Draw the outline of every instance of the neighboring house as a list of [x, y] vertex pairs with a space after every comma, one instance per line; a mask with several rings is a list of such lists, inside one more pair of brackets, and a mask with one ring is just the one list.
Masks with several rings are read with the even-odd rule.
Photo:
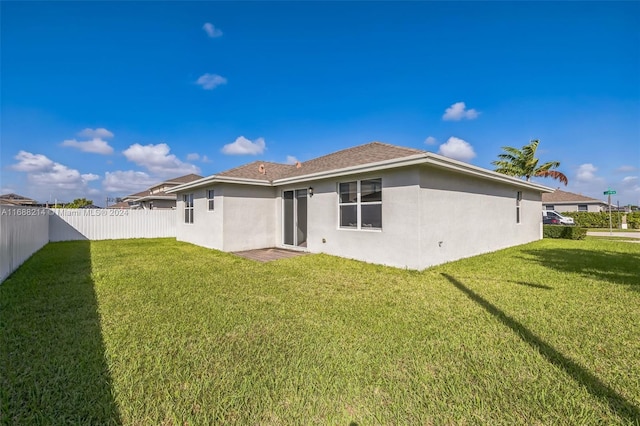
[[6, 205], [21, 206], [38, 206], [38, 201], [13, 193], [6, 194], [0, 195], [0, 204]]
[[174, 209], [176, 206], [176, 195], [167, 193], [167, 190], [176, 186], [198, 180], [203, 177], [195, 174], [189, 174], [184, 176], [176, 177], [160, 183], [144, 191], [123, 197], [121, 201], [115, 204], [108, 206], [108, 208], [123, 209]]
[[554, 210], [558, 212], [574, 212], [578, 211], [591, 212], [600, 212], [608, 209], [608, 205], [606, 202], [581, 195], [556, 189], [553, 193], [546, 193], [542, 195], [542, 206], [544, 210]]
[[421, 269], [434, 265], [537, 240], [542, 237], [541, 211], [541, 194], [552, 189], [428, 152], [375, 142], [292, 165], [258, 161], [167, 190], [178, 195], [177, 210], [177, 240], [229, 252], [272, 247], [280, 247], [334, 255], [398, 267]]

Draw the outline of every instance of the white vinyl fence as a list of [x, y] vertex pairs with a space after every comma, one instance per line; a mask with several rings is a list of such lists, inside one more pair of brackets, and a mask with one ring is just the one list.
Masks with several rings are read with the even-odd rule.
[[0, 283], [34, 253], [49, 242], [49, 210], [40, 208], [2, 205], [0, 209]]
[[76, 240], [92, 240], [176, 237], [176, 210], [131, 210], [109, 209], [54, 209], [6, 206], [2, 205], [0, 212], [0, 283], [33, 254], [49, 242]]
[[175, 210], [139, 210], [117, 209], [51, 209], [54, 214], [49, 217], [49, 241], [92, 240], [176, 237], [176, 223], [177, 219]]

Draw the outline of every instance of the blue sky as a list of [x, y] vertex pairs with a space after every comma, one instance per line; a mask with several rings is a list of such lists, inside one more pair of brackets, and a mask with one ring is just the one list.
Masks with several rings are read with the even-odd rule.
[[[540, 139], [540, 161], [558, 160], [569, 179], [567, 190], [601, 199], [608, 186], [618, 191], [613, 202], [640, 204], [640, 2], [418, 2], [396, 3], [374, 2], [223, 2], [48, 2], [1, 2], [1, 129], [1, 193], [14, 192], [44, 201], [87, 197], [104, 206], [105, 198], [128, 195], [168, 178], [194, 172], [205, 176], [258, 159], [277, 162], [302, 161], [374, 140], [441, 153], [489, 169], [504, 145], [520, 147], [533, 138]], [[545, 179], [541, 183], [557, 188], [557, 181]]]

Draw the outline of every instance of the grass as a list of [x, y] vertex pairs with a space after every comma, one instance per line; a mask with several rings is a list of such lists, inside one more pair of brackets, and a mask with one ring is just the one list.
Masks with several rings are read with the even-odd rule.
[[9, 424], [364, 424], [640, 424], [640, 244], [594, 240], [546, 240], [417, 272], [381, 267], [324, 255], [312, 255], [263, 264], [168, 239], [51, 243], [41, 250], [0, 286], [0, 423]]

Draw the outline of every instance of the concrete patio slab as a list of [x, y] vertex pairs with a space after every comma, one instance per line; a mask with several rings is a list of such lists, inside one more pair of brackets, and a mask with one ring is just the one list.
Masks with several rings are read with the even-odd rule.
[[252, 260], [262, 262], [268, 262], [277, 260], [290, 258], [309, 254], [306, 252], [282, 249], [278, 248], [267, 248], [265, 249], [261, 249], [251, 250], [245, 251], [233, 252], [233, 254]]

